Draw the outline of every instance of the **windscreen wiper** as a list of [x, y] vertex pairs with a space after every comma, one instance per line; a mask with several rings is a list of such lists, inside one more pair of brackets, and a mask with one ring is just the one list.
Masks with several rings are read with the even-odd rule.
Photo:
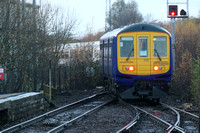
[[127, 61], [128, 61], [131, 55], [131, 54], [134, 50], [134, 49], [133, 47], [129, 54], [126, 60]]
[[157, 50], [155, 48], [154, 50], [157, 54], [157, 56], [161, 62], [161, 58]]

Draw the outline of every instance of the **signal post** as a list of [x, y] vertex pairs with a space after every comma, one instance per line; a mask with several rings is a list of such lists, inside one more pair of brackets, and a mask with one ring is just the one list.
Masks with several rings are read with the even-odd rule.
[[[167, 17], [170, 18], [171, 18], [172, 28], [172, 45], [173, 61], [173, 70], [175, 70], [175, 18], [187, 18], [189, 17], [188, 8], [188, 0], [183, 0], [182, 2], [178, 1], [180, 2], [174, 2], [177, 0], [167, 0], [167, 6], [168, 12]], [[178, 5], [181, 8], [179, 9], [178, 10]]]
[[[170, 18], [171, 18], [172, 28], [172, 46], [173, 50], [172, 48], [173, 56], [173, 70], [175, 70], [175, 35], [174, 28], [175, 22], [175, 18], [188, 18], [189, 16], [188, 1], [189, 0], [186, 0], [182, 2], [172, 2], [169, 0], [167, 0], [167, 5], [168, 13], [167, 17]], [[178, 8], [178, 6], [183, 7], [185, 6], [186, 7], [182, 9], [182, 7], [179, 11]], [[200, 133], [200, 120], [199, 121], [199, 127], [198, 127], [199, 129], [198, 129]], [[199, 91], [199, 101], [200, 99], [200, 89]], [[200, 101], [199, 103], [199, 111], [200, 109]], [[199, 112], [199, 118], [200, 116], [200, 110]], [[181, 14], [178, 14], [178, 10], [180, 13]], [[176, 0], [172, 0], [174, 1]]]

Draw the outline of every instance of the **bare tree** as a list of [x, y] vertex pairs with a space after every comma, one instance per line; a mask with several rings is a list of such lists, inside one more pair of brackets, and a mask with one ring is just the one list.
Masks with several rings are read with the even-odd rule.
[[[128, 3], [127, 2], [126, 4], [124, 0], [117, 0], [117, 1], [113, 3], [110, 13], [111, 13], [111, 19], [108, 16], [107, 21], [108, 22], [110, 26], [111, 25], [113, 29], [117, 28], [121, 26], [124, 26], [129, 24], [141, 22], [143, 19], [141, 13], [140, 14], [137, 7], [137, 3], [133, 0]], [[111, 20], [111, 22], [109, 21]]]
[[[0, 93], [5, 93], [21, 91], [34, 91], [35, 86], [38, 88], [39, 85], [48, 83], [48, 62], [50, 58], [53, 63], [52, 67], [57, 67], [58, 60], [61, 55], [58, 51], [63, 48], [59, 45], [69, 41], [72, 37], [72, 33], [75, 27], [77, 19], [72, 16], [61, 16], [60, 10], [52, 8], [50, 4], [46, 4], [40, 7], [38, 5], [36, 8], [36, 12], [33, 12], [33, 8], [31, 4], [25, 3], [26, 4], [21, 3], [17, 0], [6, 0], [0, 2], [0, 16], [1, 14], [0, 23], [2, 27], [0, 32], [1, 36], [0, 43], [1, 52], [0, 50], [0, 65], [5, 68], [6, 77], [4, 81], [0, 81]], [[34, 78], [37, 78], [37, 82], [34, 82]]]

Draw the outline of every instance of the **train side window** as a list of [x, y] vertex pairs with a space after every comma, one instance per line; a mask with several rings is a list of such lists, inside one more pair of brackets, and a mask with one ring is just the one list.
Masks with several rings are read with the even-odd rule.
[[167, 55], [167, 42], [166, 37], [154, 37], [153, 40], [153, 47], [154, 51], [153, 49], [154, 52], [153, 53], [154, 57], [158, 57], [158, 56], [162, 57], [166, 57]]
[[108, 45], [106, 44], [104, 44], [104, 58], [107, 58], [108, 52]]
[[110, 42], [109, 45], [109, 58], [112, 59], [112, 42]]
[[103, 50], [103, 43], [101, 43], [100, 46], [100, 50]]
[[134, 38], [132, 37], [120, 37], [120, 56], [123, 57], [133, 57], [134, 55], [134, 48], [133, 50], [134, 46], [134, 40], [133, 42]]
[[142, 57], [148, 57], [148, 37], [139, 37], [139, 56]]

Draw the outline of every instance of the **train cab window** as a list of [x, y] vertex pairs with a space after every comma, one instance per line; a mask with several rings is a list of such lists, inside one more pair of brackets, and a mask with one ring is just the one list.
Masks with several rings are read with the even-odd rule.
[[148, 37], [139, 37], [139, 57], [148, 57]]
[[154, 54], [153, 52], [154, 57], [160, 57], [158, 56], [162, 57], [166, 57], [167, 55], [167, 42], [166, 37], [154, 37], [153, 40], [153, 48]]
[[133, 57], [134, 55], [134, 51], [133, 46], [134, 48], [134, 42], [133, 44], [134, 40], [133, 42], [134, 38], [132, 37], [120, 37], [120, 56], [123, 57]]

